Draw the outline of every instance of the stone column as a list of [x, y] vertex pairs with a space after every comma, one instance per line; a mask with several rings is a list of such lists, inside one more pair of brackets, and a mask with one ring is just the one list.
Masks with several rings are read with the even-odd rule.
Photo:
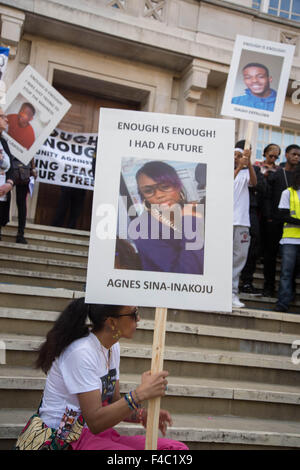
[[210, 70], [202, 66], [198, 59], [194, 59], [186, 68], [183, 72], [181, 79], [180, 92], [178, 111], [178, 114], [192, 115], [196, 115], [197, 104], [200, 102], [202, 91], [207, 88], [208, 77]]
[[19, 43], [22, 35], [22, 31], [24, 23], [25, 18], [25, 14], [18, 10], [8, 7], [0, 6], [1, 24], [1, 41], [2, 45], [10, 46], [10, 53], [9, 58], [12, 59], [16, 57], [17, 49]]

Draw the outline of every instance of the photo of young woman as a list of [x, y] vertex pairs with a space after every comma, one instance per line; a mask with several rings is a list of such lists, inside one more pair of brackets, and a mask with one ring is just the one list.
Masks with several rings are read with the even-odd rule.
[[[199, 185], [195, 177], [196, 172], [199, 180], [199, 171], [195, 172], [198, 164], [189, 165], [189, 168], [182, 168], [181, 172], [185, 179], [185, 183], [194, 186], [193, 188], [185, 186], [174, 166], [164, 161], [150, 161], [143, 164], [135, 173], [135, 179], [136, 191], [142, 204], [143, 209], [139, 215], [128, 223], [128, 237], [135, 248], [140, 261], [141, 269], [145, 271], [153, 271], [192, 274], [203, 274], [204, 266], [204, 198], [190, 200], [187, 195], [187, 191], [195, 195]], [[203, 172], [206, 178], [206, 168], [204, 164]]]

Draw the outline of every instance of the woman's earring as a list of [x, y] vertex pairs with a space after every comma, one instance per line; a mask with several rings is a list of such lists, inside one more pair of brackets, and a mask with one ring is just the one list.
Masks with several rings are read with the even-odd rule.
[[[118, 340], [121, 336], [121, 331], [118, 329], [115, 334], [112, 334], [113, 339], [114, 339]], [[115, 331], [115, 327], [113, 326], [111, 327], [113, 333]]]

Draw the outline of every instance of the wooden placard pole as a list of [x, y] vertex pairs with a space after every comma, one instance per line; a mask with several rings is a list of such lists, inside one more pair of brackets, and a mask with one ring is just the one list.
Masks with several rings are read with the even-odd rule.
[[[166, 324], [167, 314], [167, 308], [156, 308], [155, 313], [155, 318], [152, 353], [151, 373], [157, 373], [163, 371], [163, 365], [165, 341]], [[160, 406], [161, 398], [150, 399], [148, 404], [147, 427], [146, 433], [145, 450], [157, 450], [158, 429], [159, 423]]]
[[247, 150], [251, 148], [252, 135], [253, 135], [254, 122], [252, 121], [248, 121], [247, 130], [246, 132], [245, 145], [244, 149]]

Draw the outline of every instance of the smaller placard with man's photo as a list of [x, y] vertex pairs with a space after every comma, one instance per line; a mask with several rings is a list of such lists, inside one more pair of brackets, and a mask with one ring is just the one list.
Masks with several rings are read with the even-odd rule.
[[237, 36], [234, 48], [231, 64], [224, 96], [223, 104], [221, 114], [228, 116], [273, 125], [280, 125], [280, 124], [293, 57], [295, 46], [291, 45], [272, 42], [259, 39], [241, 36]]

